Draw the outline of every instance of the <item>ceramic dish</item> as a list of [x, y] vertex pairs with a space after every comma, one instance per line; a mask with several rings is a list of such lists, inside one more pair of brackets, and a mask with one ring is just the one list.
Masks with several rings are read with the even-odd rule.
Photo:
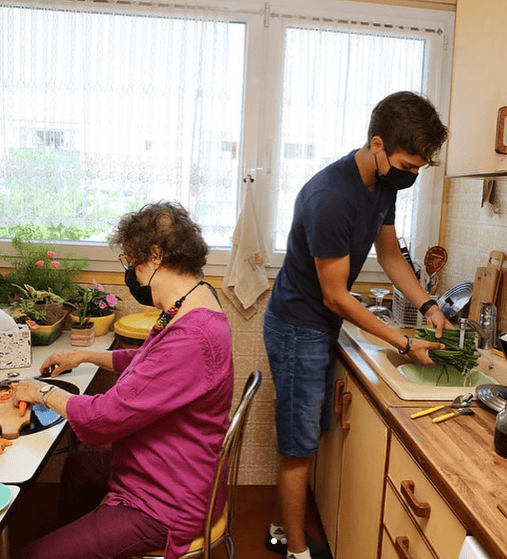
[[2, 511], [10, 502], [12, 498], [12, 496], [11, 489], [7, 486], [3, 484], [0, 483], [0, 511]]

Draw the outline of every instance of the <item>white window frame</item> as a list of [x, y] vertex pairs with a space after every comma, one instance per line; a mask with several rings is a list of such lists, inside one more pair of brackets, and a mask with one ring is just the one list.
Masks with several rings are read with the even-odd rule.
[[[257, 216], [269, 256], [269, 276], [275, 276], [283, 260], [284, 253], [274, 252], [270, 233], [273, 223], [274, 193], [271, 188], [272, 167], [274, 160], [273, 152], [280, 117], [277, 104], [272, 100], [279, 99], [283, 64], [283, 35], [286, 15], [301, 20], [305, 18], [331, 18], [353, 21], [374, 21], [382, 23], [441, 29], [442, 56], [438, 57], [434, 53], [430, 65], [427, 93], [437, 108], [444, 122], [448, 122], [452, 60], [452, 40], [454, 28], [454, 13], [392, 5], [322, 0], [275, 0], [269, 4], [261, 0], [200, 0], [201, 5], [224, 5], [229, 8], [232, 20], [246, 23], [246, 79], [244, 85], [244, 117], [242, 139], [239, 155], [242, 159], [243, 178], [250, 174], [254, 180], [253, 190]], [[418, 221], [425, 224], [425, 230], [413, 252], [415, 257], [421, 259], [427, 247], [437, 243], [439, 234], [446, 150], [444, 145], [440, 166], [423, 171], [432, 174], [433, 189], [428, 189], [421, 195], [419, 207], [424, 206]], [[71, 252], [89, 257], [89, 271], [115, 272], [122, 269], [115, 255], [105, 243], [57, 242], [62, 252]], [[212, 250], [205, 273], [212, 275], [223, 275], [230, 254], [230, 250]], [[368, 258], [359, 279], [363, 281], [381, 281], [386, 278], [374, 258]], [[127, 6], [128, 10], [153, 13], [158, 2], [147, 8], [147, 2]], [[12, 253], [10, 241], [0, 239], [0, 251]], [[99, 8], [115, 11], [120, 8], [100, 3]], [[40, 4], [55, 6], [57, 0], [40, 0]], [[244, 184], [240, 183], [238, 201], [243, 200]], [[76, 3], [81, 7], [93, 6], [91, 0]], [[59, 4], [70, 7], [75, 3], [62, 0]], [[37, 2], [16, 2], [32, 6]], [[344, 154], [337, 154], [337, 159]]]

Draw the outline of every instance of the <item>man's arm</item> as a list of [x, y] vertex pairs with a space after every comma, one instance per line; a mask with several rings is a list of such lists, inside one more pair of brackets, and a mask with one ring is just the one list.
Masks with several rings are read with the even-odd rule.
[[[366, 331], [377, 336], [400, 350], [406, 349], [407, 339], [399, 331], [391, 328], [375, 316], [351, 295], [347, 288], [347, 280], [349, 275], [350, 265], [349, 255], [333, 258], [315, 258], [315, 262], [323, 297], [324, 304], [333, 312]], [[411, 346], [410, 357], [422, 364], [434, 364], [428, 353], [428, 349], [440, 349], [445, 347], [441, 344], [414, 339]]]
[[[389, 278], [393, 283], [413, 304], [418, 310], [430, 297], [421, 285], [410, 266], [403, 256], [399, 248], [395, 227], [392, 225], [384, 225], [381, 228], [375, 242], [377, 254], [377, 259]], [[429, 309], [425, 315], [430, 326], [436, 327], [436, 337], [441, 338], [443, 328], [453, 328], [439, 309], [436, 304]]]

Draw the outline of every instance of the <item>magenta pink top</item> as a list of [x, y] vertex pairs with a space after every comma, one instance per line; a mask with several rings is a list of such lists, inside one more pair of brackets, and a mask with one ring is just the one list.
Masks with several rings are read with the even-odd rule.
[[[177, 558], [186, 551], [191, 540], [202, 531], [219, 448], [229, 423], [228, 416], [232, 400], [233, 368], [230, 325], [224, 313], [200, 308], [192, 310], [158, 334], [151, 333], [141, 348], [113, 351], [113, 365], [118, 378], [116, 384], [104, 394], [71, 396], [67, 405], [68, 420], [79, 439], [89, 447], [112, 442], [113, 467], [106, 504], [111, 505], [123, 504], [140, 510], [168, 526], [166, 558]], [[221, 508], [225, 498], [222, 493], [219, 502]]]

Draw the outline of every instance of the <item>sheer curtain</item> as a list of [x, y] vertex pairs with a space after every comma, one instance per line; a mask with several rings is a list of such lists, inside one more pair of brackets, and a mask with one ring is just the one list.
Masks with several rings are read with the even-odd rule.
[[0, 236], [12, 236], [18, 226], [32, 226], [37, 237], [103, 241], [118, 216], [147, 202], [174, 198], [190, 209], [203, 228], [208, 242], [215, 246], [229, 246], [236, 215], [244, 49], [244, 25], [229, 23], [227, 11], [207, 8], [177, 10], [168, 6], [163, 13], [145, 12], [119, 13], [113, 1], [104, 3], [101, 12], [64, 8], [70, 4], [64, 1], [61, 8], [29, 2], [23, 7], [0, 5], [0, 86], [2, 90], [0, 113]]
[[[295, 197], [305, 181], [322, 168], [365, 143], [371, 111], [377, 102], [390, 93], [401, 90], [424, 93], [425, 38], [416, 33], [362, 31], [358, 25], [336, 25], [332, 28], [324, 25], [317, 27], [295, 25], [289, 21], [286, 25], [283, 86], [281, 105], [282, 114], [278, 146], [279, 169], [277, 175], [276, 202], [275, 250], [284, 250], [292, 216]], [[414, 202], [417, 198], [417, 187], [401, 192], [397, 204], [397, 231], [410, 242]]]

